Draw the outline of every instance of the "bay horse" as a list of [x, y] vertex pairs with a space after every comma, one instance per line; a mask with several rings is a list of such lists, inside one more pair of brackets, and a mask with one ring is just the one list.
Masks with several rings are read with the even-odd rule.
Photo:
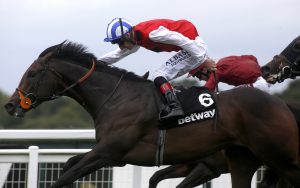
[[[225, 155], [229, 153], [231, 156], [231, 160], [237, 161], [241, 161], [243, 167], [241, 171], [243, 174], [243, 179], [239, 178], [239, 179], [245, 187], [250, 187], [251, 183], [252, 177], [258, 166], [262, 165], [261, 161], [255, 160], [251, 160], [251, 158], [243, 158], [246, 156], [250, 156], [253, 154], [245, 148], [239, 147], [230, 148], [224, 149], [211, 155], [207, 156], [195, 161], [183, 164], [178, 164], [169, 166], [163, 169], [157, 171], [150, 177], [149, 184], [149, 188], [156, 188], [159, 182], [166, 179], [177, 178], [185, 178], [175, 187], [180, 188], [184, 188], [195, 187], [203, 184], [213, 179], [218, 177], [222, 174], [230, 173], [230, 164], [226, 158], [230, 157]], [[289, 184], [280, 178], [271, 168], [265, 167], [266, 168], [263, 172], [263, 178], [257, 188], [290, 188]], [[286, 103], [290, 109], [293, 113], [297, 123], [299, 132], [300, 128], [300, 102], [290, 101]], [[228, 152], [229, 149], [231, 153]]]
[[262, 77], [268, 82], [273, 84], [277, 82], [282, 82], [288, 78], [293, 79], [300, 75], [300, 36], [298, 36], [278, 55], [274, 56], [272, 60], [265, 65], [261, 67]]
[[[183, 164], [177, 164], [169, 166], [165, 168], [154, 173], [151, 177], [149, 181], [149, 188], [156, 188], [159, 182], [166, 179], [175, 178], [179, 178], [184, 177], [184, 180], [177, 185], [176, 188], [190, 188], [198, 186], [203, 184], [213, 179], [218, 177], [222, 174], [229, 173], [229, 166], [228, 162], [226, 158], [226, 153], [224, 149], [220, 151], [213, 154], [192, 162]], [[247, 169], [243, 175], [239, 174], [240, 177], [244, 177], [238, 181], [244, 181], [243, 185], [246, 187], [251, 187], [251, 180], [253, 175], [257, 168], [258, 161], [254, 161], [250, 160], [249, 162], [243, 158], [242, 163], [243, 169]], [[248, 152], [249, 155], [252, 155], [252, 153], [241, 147], [235, 147], [231, 155], [234, 156], [236, 163], [240, 158], [241, 150], [244, 150], [241, 152]]]
[[[45, 49], [25, 72], [16, 90], [12, 95], [5, 107], [9, 114], [19, 117], [24, 116], [26, 112], [36, 107], [43, 102], [56, 99], [63, 95], [73, 98], [90, 114], [94, 121], [97, 143], [91, 151], [83, 155], [76, 156], [69, 159], [66, 170], [51, 187], [56, 188], [65, 186], [94, 171], [105, 166], [123, 166], [127, 164], [146, 166], [154, 166], [157, 147], [159, 121], [157, 116], [164, 105], [162, 97], [152, 81], [144, 79], [123, 69], [109, 66], [102, 62], [98, 61], [94, 55], [88, 52], [84, 46], [71, 42], [65, 42]], [[274, 169], [283, 177], [293, 184], [295, 188], [300, 188], [300, 169], [297, 158], [298, 152], [298, 131], [296, 122], [292, 113], [284, 102], [278, 98], [253, 88], [238, 88], [222, 92], [218, 96], [218, 108], [219, 114], [216, 120], [217, 130], [214, 129], [215, 119], [194, 123], [166, 131], [165, 149], [163, 156], [165, 165], [179, 164], [198, 159], [214, 153], [224, 148], [238, 146], [242, 146], [248, 149], [256, 157]], [[246, 188], [238, 184], [237, 174], [233, 171], [232, 187], [237, 188]]]

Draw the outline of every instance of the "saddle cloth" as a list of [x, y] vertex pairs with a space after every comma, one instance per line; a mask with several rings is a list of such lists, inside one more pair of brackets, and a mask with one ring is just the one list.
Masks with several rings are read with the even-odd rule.
[[161, 123], [159, 128], [162, 129], [166, 129], [184, 126], [191, 123], [202, 121], [215, 118], [216, 112], [216, 102], [213, 95], [211, 91], [204, 87], [198, 87], [194, 86], [190, 88], [179, 92], [176, 92], [176, 95], [182, 106], [185, 115], [181, 117], [166, 120], [162, 122]]

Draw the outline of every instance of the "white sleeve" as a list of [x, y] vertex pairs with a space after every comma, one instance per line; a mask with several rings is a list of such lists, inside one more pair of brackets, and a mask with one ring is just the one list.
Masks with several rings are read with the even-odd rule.
[[200, 37], [196, 37], [196, 39], [192, 40], [187, 37], [186, 37], [180, 33], [173, 31], [169, 30], [166, 28], [162, 26], [159, 27], [159, 28], [150, 32], [149, 37], [151, 41], [167, 44], [169, 44], [181, 47], [184, 50], [188, 52], [194, 57], [201, 63], [205, 61], [206, 58], [207, 60], [207, 47], [205, 43]]
[[99, 58], [99, 60], [104, 62], [108, 64], [112, 64], [115, 63], [125, 57], [135, 52], [139, 49], [139, 46], [135, 45], [132, 50], [126, 49], [121, 49], [119, 48], [106, 54]]

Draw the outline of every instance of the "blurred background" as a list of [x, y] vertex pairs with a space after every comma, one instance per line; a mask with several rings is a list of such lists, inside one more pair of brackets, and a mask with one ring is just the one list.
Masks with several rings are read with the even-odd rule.
[[[83, 109], [71, 100], [64, 98], [44, 104], [39, 108], [29, 113], [27, 119], [15, 119], [7, 115], [3, 107], [9, 96], [13, 93], [25, 71], [44, 49], [62, 42], [68, 40], [82, 44], [98, 57], [118, 47], [102, 41], [105, 37], [107, 24], [115, 17], [123, 17], [135, 24], [146, 20], [158, 18], [181, 19], [187, 19], [196, 25], [201, 37], [207, 42], [210, 58], [217, 59], [231, 55], [237, 55], [252, 54], [258, 58], [260, 65], [264, 65], [283, 50], [295, 37], [299, 36], [300, 28], [297, 11], [300, 6], [300, 0], [226, 0], [205, 0], [201, 1], [185, 0], [162, 1], [158, 0], [147, 1], [139, 0], [128, 0], [124, 1], [112, 0], [0, 0], [0, 97], [1, 102], [0, 115], [0, 127], [4, 129], [22, 128], [93, 128], [91, 120]], [[140, 75], [148, 71], [152, 72], [175, 53], [156, 53], [141, 49], [137, 52], [114, 65]], [[298, 80], [290, 80], [280, 84], [275, 84], [272, 88], [272, 94], [286, 98], [297, 99], [298, 93], [297, 88]], [[202, 85], [198, 80], [187, 79], [185, 75], [175, 81], [183, 85]], [[230, 89], [232, 87], [221, 83], [220, 90]]]

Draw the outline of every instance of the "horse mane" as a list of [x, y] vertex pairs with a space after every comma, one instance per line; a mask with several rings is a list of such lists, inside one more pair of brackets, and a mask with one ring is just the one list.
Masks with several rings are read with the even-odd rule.
[[57, 50], [56, 51], [52, 57], [53, 58], [64, 59], [68, 59], [73, 60], [72, 62], [84, 67], [90, 69], [92, 65], [92, 60], [96, 60], [97, 61], [95, 71], [100, 72], [108, 72], [112, 74], [124, 75], [124, 77], [138, 81], [150, 81], [132, 72], [128, 72], [127, 70], [108, 65], [104, 62], [97, 60], [96, 56], [88, 51], [87, 47], [81, 44], [76, 43], [71, 41], [65, 41], [63, 43], [49, 47], [42, 52], [39, 56], [39, 58], [44, 56], [50, 52]]
[[300, 59], [300, 49], [299, 51], [300, 36], [299, 36], [293, 40], [280, 54], [281, 55], [285, 57], [289, 62], [294, 63], [299, 57]]

